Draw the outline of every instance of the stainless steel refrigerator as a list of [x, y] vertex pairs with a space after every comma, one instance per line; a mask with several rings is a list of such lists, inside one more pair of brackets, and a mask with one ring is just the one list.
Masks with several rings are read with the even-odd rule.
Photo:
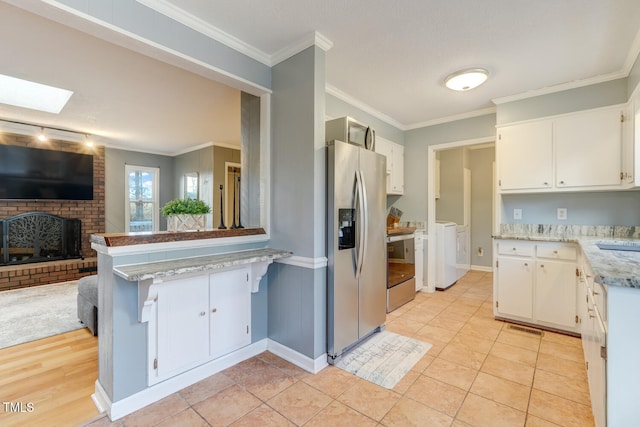
[[386, 315], [386, 157], [366, 149], [339, 141], [331, 141], [328, 145], [327, 191], [328, 269], [328, 329], [327, 340], [328, 362], [334, 364], [344, 352], [384, 326]]

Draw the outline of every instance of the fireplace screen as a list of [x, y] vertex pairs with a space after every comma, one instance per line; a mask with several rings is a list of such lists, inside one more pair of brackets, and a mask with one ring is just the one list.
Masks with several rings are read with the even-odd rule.
[[0, 221], [0, 230], [2, 243], [0, 265], [29, 263], [82, 257], [81, 248], [81, 221], [77, 219], [68, 219], [49, 214], [37, 212], [32, 212], [14, 216]]

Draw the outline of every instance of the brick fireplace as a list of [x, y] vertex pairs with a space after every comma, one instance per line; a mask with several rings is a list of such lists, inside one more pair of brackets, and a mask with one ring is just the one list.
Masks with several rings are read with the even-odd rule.
[[[105, 156], [104, 147], [87, 147], [78, 143], [65, 141], [54, 140], [46, 142], [42, 148], [88, 154], [94, 154], [94, 200], [0, 200], [0, 219], [6, 219], [21, 214], [36, 212], [44, 213], [67, 219], [79, 219], [81, 223], [81, 258], [75, 259], [43, 260], [43, 262], [0, 266], [0, 291], [4, 290], [41, 285], [79, 279], [84, 276], [96, 273], [97, 265], [96, 254], [90, 245], [90, 235], [97, 233], [103, 233], [105, 229]], [[5, 144], [28, 146], [33, 146], [33, 138], [29, 136], [2, 134], [0, 138], [0, 143]]]

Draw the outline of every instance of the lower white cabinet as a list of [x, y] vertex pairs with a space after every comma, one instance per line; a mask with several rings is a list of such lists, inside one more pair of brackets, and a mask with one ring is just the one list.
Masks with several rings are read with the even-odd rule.
[[157, 285], [157, 300], [148, 324], [149, 336], [149, 385], [154, 384], [241, 348], [251, 343], [251, 290], [248, 268], [240, 268], [167, 281]]
[[579, 332], [576, 300], [577, 290], [577, 248], [574, 244], [499, 240], [496, 244], [496, 272], [494, 282], [495, 315], [502, 318], [568, 332]]

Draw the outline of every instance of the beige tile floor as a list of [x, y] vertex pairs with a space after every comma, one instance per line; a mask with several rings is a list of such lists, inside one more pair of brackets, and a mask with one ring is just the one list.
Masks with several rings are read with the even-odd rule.
[[542, 337], [509, 329], [507, 323], [494, 320], [492, 312], [492, 273], [472, 271], [447, 290], [431, 294], [419, 293], [415, 300], [387, 315], [387, 330], [429, 342], [434, 345], [393, 390], [385, 389], [333, 367], [328, 367], [316, 375], [312, 375], [268, 352], [259, 355], [219, 373], [111, 424], [106, 417], [93, 421], [89, 426], [293, 426], [492, 426], [593, 426], [593, 421], [580, 339], [546, 331]]

